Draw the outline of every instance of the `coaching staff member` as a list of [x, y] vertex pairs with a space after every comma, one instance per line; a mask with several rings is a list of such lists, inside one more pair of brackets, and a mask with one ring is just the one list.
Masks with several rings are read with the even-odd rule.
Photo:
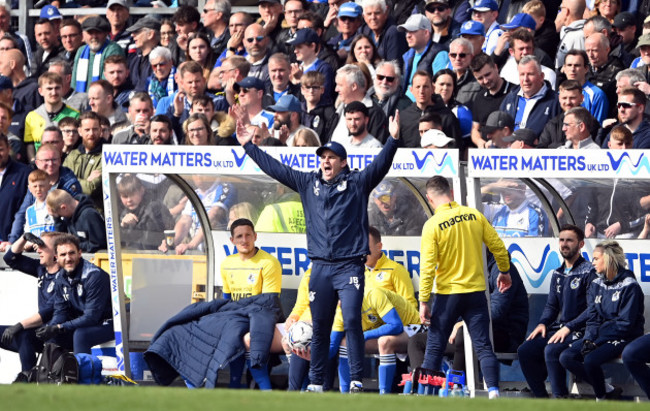
[[364, 292], [365, 257], [369, 254], [367, 205], [370, 193], [388, 172], [399, 144], [399, 112], [389, 123], [389, 131], [391, 135], [374, 161], [362, 171], [351, 171], [347, 163], [347, 154], [345, 148], [336, 142], [329, 142], [315, 151], [320, 158], [320, 171], [307, 173], [294, 170], [273, 159], [250, 142], [251, 136], [240, 117], [237, 126], [237, 137], [247, 153], [267, 174], [300, 194], [305, 214], [308, 254], [313, 263], [309, 288], [313, 327], [313, 337], [311, 347], [310, 382], [309, 391], [321, 392], [328, 358], [329, 339], [337, 303], [340, 298], [346, 332], [350, 371], [350, 392], [362, 391], [364, 340], [361, 321], [361, 309]]
[[[422, 323], [430, 323], [424, 361], [421, 368], [439, 371], [446, 344], [455, 323], [460, 316], [467, 326], [488, 387], [490, 399], [498, 397], [498, 362], [493, 350], [489, 335], [490, 320], [485, 292], [486, 286], [481, 245], [485, 243], [494, 256], [500, 273], [497, 279], [497, 286], [500, 292], [505, 292], [511, 285], [509, 257], [503, 242], [485, 217], [475, 209], [459, 205], [453, 201], [450, 185], [445, 177], [435, 176], [428, 180], [426, 186], [428, 203], [435, 209], [435, 214], [424, 224], [421, 241], [420, 316]], [[434, 278], [436, 283], [433, 307], [429, 309], [429, 301]], [[431, 317], [431, 311], [437, 314]]]

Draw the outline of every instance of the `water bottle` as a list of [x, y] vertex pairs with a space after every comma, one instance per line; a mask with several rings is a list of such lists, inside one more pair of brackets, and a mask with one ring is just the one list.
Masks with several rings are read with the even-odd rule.
[[454, 386], [451, 392], [451, 397], [462, 397], [463, 395], [462, 389], [461, 388], [459, 384], [454, 384]]

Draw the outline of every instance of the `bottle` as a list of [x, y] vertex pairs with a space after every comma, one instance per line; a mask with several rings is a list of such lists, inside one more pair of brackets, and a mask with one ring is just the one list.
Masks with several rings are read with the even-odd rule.
[[451, 397], [463, 397], [463, 392], [459, 384], [454, 384], [454, 386], [451, 392]]

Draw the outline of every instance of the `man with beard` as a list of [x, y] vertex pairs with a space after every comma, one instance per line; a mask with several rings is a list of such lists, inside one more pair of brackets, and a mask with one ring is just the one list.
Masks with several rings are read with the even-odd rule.
[[507, 179], [503, 179], [493, 183], [485, 185], [481, 188], [482, 194], [489, 196], [494, 195], [501, 198], [502, 202], [493, 202], [484, 204], [484, 214], [501, 237], [538, 237], [544, 235], [548, 228], [548, 219], [542, 210], [527, 200], [526, 195], [527, 186], [524, 184], [515, 180]]
[[8, 240], [10, 235], [13, 219], [21, 204], [27, 191], [27, 179], [30, 169], [26, 166], [11, 159], [10, 154], [10, 147], [8, 139], [5, 134], [0, 133], [0, 173], [3, 177], [0, 181], [0, 207], [3, 211], [0, 215], [0, 251], [5, 251], [10, 244]]
[[564, 259], [562, 265], [552, 272], [551, 284], [546, 305], [538, 324], [518, 350], [518, 355], [522, 371], [534, 396], [544, 398], [548, 397], [545, 382], [548, 375], [551, 383], [553, 397], [568, 397], [565, 369], [560, 365], [559, 356], [573, 340], [578, 340], [585, 326], [587, 318], [582, 314], [587, 306], [587, 289], [596, 276], [590, 263], [581, 256], [581, 250], [584, 245], [584, 232], [578, 227], [571, 225], [564, 225], [560, 230], [559, 239], [560, 253]]
[[[650, 148], [650, 122], [644, 119], [644, 113], [647, 101], [644, 93], [638, 89], [633, 87], [628, 87], [619, 91], [617, 105], [619, 122], [627, 127], [633, 134], [633, 148], [638, 149]], [[601, 148], [607, 148], [607, 144], [610, 139], [609, 134], [603, 142]]]
[[381, 148], [382, 144], [373, 136], [369, 133], [367, 128], [369, 119], [369, 112], [367, 107], [362, 102], [354, 101], [347, 105], [344, 110], [345, 121], [348, 132], [348, 138], [339, 140], [346, 149], [355, 148]]
[[279, 139], [288, 146], [292, 146], [293, 140], [297, 132], [302, 129], [312, 130], [301, 124], [301, 104], [297, 97], [288, 94], [281, 97], [275, 104], [266, 109], [274, 113], [273, 130], [279, 131]]
[[35, 67], [32, 68], [32, 76], [36, 78], [46, 71], [50, 62], [64, 56], [65, 50], [61, 44], [58, 35], [58, 30], [56, 30], [53, 22], [47, 19], [39, 19], [34, 26], [34, 36], [38, 44], [38, 47], [35, 53]]
[[244, 38], [243, 42], [247, 53], [247, 59], [251, 65], [248, 75], [262, 80], [265, 84], [269, 84], [268, 60], [270, 55], [270, 38], [264, 35], [264, 29], [260, 24], [254, 23], [247, 27], [244, 32]]
[[460, 26], [452, 17], [452, 9], [449, 0], [426, 0], [425, 15], [432, 22], [433, 34], [432, 41], [434, 42], [448, 47], [449, 43], [460, 34]]
[[96, 208], [103, 211], [102, 186], [101, 180], [102, 168], [101, 156], [103, 140], [101, 136], [100, 117], [94, 112], [90, 111], [82, 114], [79, 119], [80, 123], [79, 132], [82, 142], [78, 149], [71, 152], [66, 158], [64, 165], [72, 170], [81, 184], [82, 192], [90, 197], [94, 201]]
[[122, 48], [116, 43], [109, 40], [108, 38], [110, 27], [109, 23], [102, 17], [90, 17], [82, 23], [83, 35], [86, 45], [78, 49], [75, 57], [72, 76], [71, 85], [77, 92], [87, 92], [91, 83], [104, 77], [102, 71], [105, 59], [110, 56], [117, 54], [124, 55]]
[[374, 87], [369, 90], [368, 94], [374, 103], [378, 105], [383, 111], [387, 118], [393, 116], [396, 110], [401, 110], [406, 108], [412, 103], [410, 99], [401, 93], [400, 87], [401, 81], [401, 71], [397, 61], [382, 61], [377, 64], [376, 72], [374, 78]]

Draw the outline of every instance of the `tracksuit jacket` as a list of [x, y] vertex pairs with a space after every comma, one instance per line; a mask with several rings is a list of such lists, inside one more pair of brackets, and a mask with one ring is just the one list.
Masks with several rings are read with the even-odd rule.
[[[545, 81], [547, 88], [546, 92], [543, 97], [536, 101], [526, 120], [526, 124], [525, 128], [531, 129], [539, 136], [547, 123], [562, 111], [559, 102], [556, 92], [551, 87], [550, 83]], [[501, 104], [500, 110], [506, 112], [516, 119], [518, 105], [520, 99], [519, 92], [522, 87], [518, 86], [513, 89], [504, 99]]]
[[347, 166], [329, 183], [322, 179], [322, 171], [308, 173], [295, 170], [282, 164], [266, 154], [250, 141], [244, 145], [245, 151], [259, 166], [267, 174], [300, 194], [306, 219], [306, 224], [308, 255], [311, 259], [330, 261], [339, 261], [362, 257], [369, 254], [368, 235], [368, 217], [367, 212], [369, 195], [374, 188], [384, 177], [390, 169], [393, 158], [401, 141], [389, 137], [382, 150], [371, 164], [362, 171], [351, 171]]

